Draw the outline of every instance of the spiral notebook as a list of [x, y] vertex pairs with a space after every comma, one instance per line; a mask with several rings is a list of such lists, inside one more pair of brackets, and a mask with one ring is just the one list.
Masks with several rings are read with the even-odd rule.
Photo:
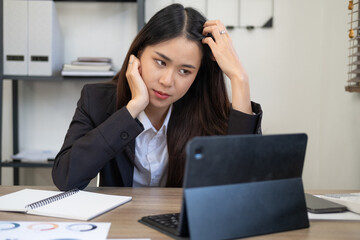
[[53, 217], [83, 220], [89, 220], [96, 217], [117, 207], [130, 201], [133, 197], [129, 196], [123, 196], [103, 194], [84, 191], [76, 189], [65, 192], [30, 189], [25, 189], [5, 195], [0, 197], [0, 211], [23, 212], [23, 213]]

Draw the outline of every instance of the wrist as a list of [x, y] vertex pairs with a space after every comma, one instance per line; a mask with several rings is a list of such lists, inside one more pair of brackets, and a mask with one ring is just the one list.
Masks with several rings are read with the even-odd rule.
[[233, 109], [249, 114], [251, 114], [252, 113], [250, 97], [250, 91], [249, 82], [248, 78], [246, 74], [243, 74], [238, 76], [231, 79], [232, 100], [232, 105]]
[[230, 77], [228, 78], [232, 81], [231, 82], [242, 84], [248, 84], [249, 82], [248, 76], [246, 72], [243, 72], [241, 71], [237, 73]]
[[134, 119], [139, 115], [139, 113], [143, 111], [147, 105], [149, 103], [137, 101], [132, 99], [133, 100], [130, 100], [126, 106], [127, 109]]

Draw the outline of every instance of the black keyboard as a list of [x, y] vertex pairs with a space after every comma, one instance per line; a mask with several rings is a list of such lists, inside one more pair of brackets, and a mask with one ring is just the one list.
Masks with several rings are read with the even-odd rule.
[[180, 214], [179, 213], [175, 213], [171, 214], [168, 214], [156, 215], [144, 217], [141, 220], [149, 224], [166, 231], [178, 236], [179, 236], [178, 226], [179, 224], [179, 220]]

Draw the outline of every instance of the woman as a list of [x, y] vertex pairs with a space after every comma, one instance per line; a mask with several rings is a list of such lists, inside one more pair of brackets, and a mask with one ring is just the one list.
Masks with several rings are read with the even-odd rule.
[[[132, 44], [121, 69], [111, 83], [91, 84], [84, 86], [77, 108], [61, 150], [55, 160], [52, 174], [55, 185], [61, 190], [76, 188], [84, 189], [100, 171], [100, 186], [162, 186], [181, 187], [185, 162], [185, 146], [188, 140], [195, 136], [206, 135], [245, 134], [261, 133], [260, 127], [262, 111], [259, 104], [251, 103], [248, 78], [235, 52], [230, 38], [221, 21], [207, 21], [202, 15], [192, 8], [185, 8], [179, 4], [173, 4], [163, 9], [153, 16], [136, 37]], [[230, 78], [232, 90], [232, 105], [228, 99], [224, 81], [223, 72]]]

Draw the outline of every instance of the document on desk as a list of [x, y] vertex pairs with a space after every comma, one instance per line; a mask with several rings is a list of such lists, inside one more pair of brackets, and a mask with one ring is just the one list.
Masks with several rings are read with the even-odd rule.
[[317, 214], [313, 213], [308, 213], [308, 216], [310, 220], [355, 220], [360, 221], [360, 193], [343, 193], [339, 194], [334, 194], [316, 195], [314, 196], [318, 197], [346, 206], [350, 211], [343, 212], [339, 213], [321, 213]]
[[309, 213], [308, 211], [308, 218], [311, 220], [337, 220], [360, 221], [360, 215], [349, 211], [345, 211], [347, 212], [335, 213]]
[[128, 196], [123, 196], [104, 194], [82, 191], [76, 189], [65, 192], [30, 189], [24, 189], [19, 191], [5, 195], [0, 197], [0, 211], [4, 211], [21, 212], [29, 214], [72, 219], [83, 220], [89, 220], [107, 212], [121, 205], [131, 201], [132, 197]]
[[0, 221], [0, 231], [1, 235], [0, 239], [34, 239], [38, 240], [59, 239], [66, 239], [89, 240], [105, 240], [108, 234], [110, 227], [111, 223], [99, 222], [41, 222], [19, 221]]
[[350, 193], [332, 194], [316, 195], [316, 196], [336, 203], [341, 204], [345, 206], [351, 211], [355, 213], [360, 214], [360, 192], [356, 192], [358, 193]]

